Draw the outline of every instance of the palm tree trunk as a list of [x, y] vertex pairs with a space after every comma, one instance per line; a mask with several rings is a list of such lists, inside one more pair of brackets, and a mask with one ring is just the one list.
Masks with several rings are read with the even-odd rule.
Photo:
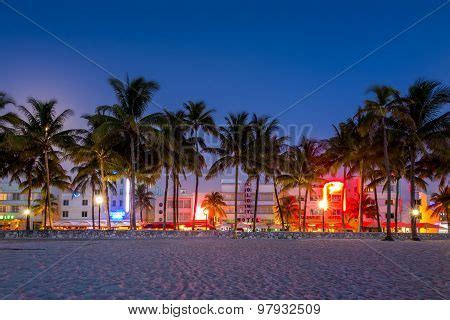
[[130, 142], [131, 160], [131, 179], [130, 184], [131, 188], [130, 193], [130, 229], [135, 230], [136, 228], [136, 223], [135, 206], [134, 204], [135, 186], [135, 141], [133, 135], [130, 135], [131, 143]]
[[302, 218], [301, 211], [301, 188], [299, 184], [298, 189], [299, 189], [298, 192], [298, 196], [299, 212], [298, 230], [300, 233], [301, 229], [301, 216]]
[[47, 222], [48, 218], [47, 220], [48, 206], [48, 202], [47, 197], [48, 193], [46, 190], [45, 194], [45, 198], [44, 211], [44, 229], [47, 229]]
[[100, 166], [101, 182], [102, 196], [104, 200], [104, 210], [107, 220], [107, 230], [111, 229], [111, 225], [109, 209], [109, 204], [107, 200], [106, 184], [104, 170], [104, 161], [103, 157], [100, 157]]
[[179, 230], [179, 189], [180, 187], [179, 182], [179, 178], [177, 174], [176, 178], [177, 182], [176, 187], [176, 222], [177, 230]]
[[363, 168], [364, 164], [364, 160], [360, 160], [360, 192], [359, 196], [358, 213], [358, 232], [362, 232], [363, 224], [363, 212], [362, 212], [364, 188], [364, 172]]
[[[199, 178], [199, 176], [197, 172], [196, 171], [195, 176], [196, 176], [195, 187], [194, 206], [192, 222], [192, 230], [196, 229], [195, 228], [195, 221], [196, 217], [195, 217], [197, 209], [198, 199]], [[196, 156], [197, 158], [199, 150], [198, 145], [198, 132], [196, 129], [195, 132]], [[196, 165], [198, 165], [198, 163], [193, 164]]]
[[176, 183], [175, 174], [173, 171], [172, 175], [173, 185], [173, 197], [172, 201], [173, 211], [173, 230], [176, 230]]
[[387, 206], [386, 229], [386, 236], [384, 240], [393, 241], [391, 230], [391, 197], [392, 199], [391, 192], [391, 175], [389, 158], [388, 151], [388, 144], [386, 128], [385, 122], [385, 118], [383, 116], [382, 120], [383, 134], [383, 145], [384, 163], [388, 188], [387, 191]]
[[235, 192], [234, 211], [234, 238], [237, 238], [237, 221], [238, 211], [237, 206], [238, 198], [237, 200], [238, 194], [238, 184], [239, 172], [239, 168], [237, 165], [235, 168]]
[[341, 194], [342, 199], [342, 203], [341, 220], [341, 231], [344, 232], [345, 232], [345, 220], [346, 202], [346, 191], [347, 187], [346, 182], [347, 168], [348, 167], [344, 166], [343, 178], [343, 182], [342, 195]]
[[140, 213], [141, 227], [142, 227], [144, 221], [143, 220], [143, 213], [142, 206], [140, 206]]
[[276, 198], [277, 205], [281, 221], [282, 225], [283, 232], [285, 229], [285, 225], [284, 218], [280, 202], [279, 198], [278, 193], [276, 182], [276, 177], [274, 174], [272, 178], [273, 181], [274, 191]]
[[[413, 147], [410, 147], [410, 185], [411, 183], [410, 192], [410, 203], [411, 209], [412, 211], [415, 207], [415, 167], [416, 155], [415, 151]], [[417, 218], [412, 215], [411, 216], [411, 234], [412, 240], [417, 241], [421, 240], [419, 239], [417, 232], [416, 223], [416, 219]]]
[[30, 226], [31, 205], [32, 187], [32, 172], [29, 168], [28, 173], [28, 189], [27, 204], [27, 208], [29, 211], [28, 215], [27, 213], [26, 225], [26, 229], [27, 231], [31, 229]]
[[195, 225], [196, 217], [195, 217], [197, 209], [198, 199], [198, 194], [199, 182], [199, 178], [197, 174], [196, 175], [195, 188], [194, 205], [193, 215], [192, 222], [192, 230], [196, 229], [195, 228]]
[[325, 209], [322, 209], [322, 232], [325, 232]]
[[305, 198], [304, 202], [303, 219], [303, 232], [306, 232], [306, 214], [307, 208], [308, 192], [308, 185], [305, 189]]
[[168, 193], [169, 177], [169, 172], [167, 168], [165, 168], [166, 179], [165, 184], [164, 200], [163, 219], [163, 230], [166, 230], [167, 214], [167, 197]]
[[257, 216], [258, 200], [259, 188], [260, 180], [260, 176], [261, 175], [257, 174], [256, 178], [256, 182], [255, 199], [254, 206], [253, 223], [253, 232], [256, 232], [256, 222]]
[[377, 224], [378, 232], [382, 232], [382, 230], [380, 218], [380, 214], [378, 202], [378, 198], [376, 186], [377, 185], [373, 186], [374, 197], [376, 209], [376, 214]]
[[109, 209], [110, 207], [110, 203], [108, 187], [106, 187], [106, 207], [108, 208], [107, 213], [107, 214], [109, 225], [108, 229], [111, 229], [110, 213]]
[[[46, 148], [44, 151], [45, 168], [46, 172], [46, 188], [47, 192], [46, 199], [45, 216], [48, 217], [50, 229], [52, 229], [53, 225], [51, 214], [51, 205], [50, 200], [51, 202], [50, 191], [50, 178], [49, 165], [48, 152]], [[46, 223], [45, 222], [45, 227], [47, 227]]]
[[396, 191], [395, 208], [394, 218], [395, 220], [395, 233], [399, 232], [398, 231], [398, 208], [399, 196], [400, 182], [400, 178], [397, 178], [396, 185]]
[[[91, 195], [91, 205], [92, 223], [92, 229], [95, 229], [95, 206], [94, 202], [95, 196], [95, 187], [94, 183], [91, 183], [91, 190], [92, 194]], [[91, 178], [92, 180], [92, 177]]]

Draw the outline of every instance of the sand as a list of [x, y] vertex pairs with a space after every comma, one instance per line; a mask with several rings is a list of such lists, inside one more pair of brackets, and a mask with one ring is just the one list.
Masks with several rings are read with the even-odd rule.
[[251, 240], [211, 239], [200, 239], [62, 241], [6, 240], [0, 241], [0, 297], [4, 299], [450, 299], [450, 241], [441, 240], [416, 242], [408, 241], [384, 242], [376, 240], [338, 240], [334, 239], [272, 240], [267, 239]]

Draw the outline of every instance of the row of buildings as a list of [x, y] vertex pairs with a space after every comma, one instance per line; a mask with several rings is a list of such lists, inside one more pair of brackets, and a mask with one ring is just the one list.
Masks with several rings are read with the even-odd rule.
[[[307, 231], [356, 231], [358, 223], [357, 212], [359, 201], [360, 181], [357, 177], [346, 181], [345, 186], [341, 180], [333, 179], [315, 184], [308, 194], [306, 204], [306, 219], [305, 223]], [[115, 192], [109, 192], [108, 200], [101, 204], [95, 199], [98, 195], [62, 192], [57, 192], [58, 206], [54, 219], [53, 227], [62, 229], [102, 227], [106, 227], [105, 205], [109, 206], [111, 225], [115, 228], [128, 228], [129, 222], [130, 202], [132, 198], [130, 194], [130, 185], [127, 179], [118, 180]], [[194, 195], [183, 190], [179, 192], [178, 212], [178, 223], [181, 229], [191, 229], [194, 214], [196, 218], [196, 228], [214, 227], [223, 230], [233, 229], [234, 219], [234, 180], [222, 179], [220, 189], [226, 204], [224, 208], [227, 218], [215, 223], [213, 217], [207, 217], [208, 212], [201, 205], [206, 193], [199, 193], [198, 205], [194, 209]], [[27, 220], [27, 194], [22, 194], [16, 184], [1, 183], [0, 188], [0, 229], [23, 229]], [[259, 190], [256, 227], [258, 231], [277, 230], [281, 229], [281, 221], [276, 209], [276, 197], [273, 184], [261, 184]], [[238, 194], [238, 229], [245, 231], [250, 230], [253, 224], [255, 193], [255, 182], [239, 181]], [[303, 217], [305, 198], [305, 190], [292, 189], [288, 191], [279, 191], [279, 199], [287, 200], [287, 205], [283, 207], [285, 219], [291, 230], [298, 230], [299, 224], [303, 224]], [[416, 196], [416, 204], [420, 213], [417, 218], [420, 232], [447, 232], [447, 223], [443, 221], [444, 217], [434, 217], [428, 207], [426, 194], [418, 192]], [[162, 228], [164, 220], [163, 199], [161, 190], [157, 188], [149, 188], [156, 194], [152, 210], [136, 210], [138, 225], [144, 228]], [[391, 212], [397, 206], [397, 225], [400, 231], [409, 232], [411, 212], [408, 205], [404, 205], [402, 194], [396, 195], [394, 186], [392, 189]], [[380, 185], [377, 190], [381, 227], [386, 226], [387, 196]], [[376, 215], [365, 212], [363, 220], [364, 229], [368, 231], [376, 231], [378, 226]], [[167, 203], [166, 226], [173, 227], [173, 199], [169, 196]], [[35, 214], [37, 210], [31, 210], [29, 219], [34, 228], [40, 228], [42, 217]], [[32, 202], [40, 197], [40, 192], [32, 192]], [[374, 207], [374, 200], [368, 200], [364, 207]], [[368, 190], [366, 194], [373, 198], [374, 190]], [[298, 201], [299, 195], [301, 199], [299, 207]], [[398, 198], [398, 204], [394, 201]]]

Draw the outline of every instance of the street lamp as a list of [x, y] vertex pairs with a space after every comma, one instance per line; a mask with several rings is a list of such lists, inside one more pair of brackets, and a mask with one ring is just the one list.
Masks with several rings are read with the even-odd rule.
[[103, 202], [103, 197], [100, 195], [99, 195], [95, 197], [95, 201], [98, 206], [98, 225], [99, 231], [101, 228], [101, 205]]
[[30, 209], [26, 208], [23, 212], [23, 213], [26, 217], [26, 230], [29, 231], [30, 229], [30, 213], [31, 213]]
[[411, 210], [411, 215], [415, 218], [416, 218], [420, 215], [420, 211], [416, 208], [415, 208]]
[[327, 210], [328, 206], [328, 204], [326, 200], [324, 199], [322, 200], [320, 200], [318, 206], [319, 204], [319, 208], [322, 209], [322, 231], [325, 232], [325, 220], [324, 216], [325, 214], [325, 210]]

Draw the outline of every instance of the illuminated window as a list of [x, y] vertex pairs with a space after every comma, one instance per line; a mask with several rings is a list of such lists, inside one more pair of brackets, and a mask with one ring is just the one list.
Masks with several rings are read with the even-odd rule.
[[2, 213], [6, 213], [7, 212], [6, 207], [7, 206], [0, 206], [0, 212]]
[[84, 218], [88, 217], [87, 216], [87, 211], [82, 211], [81, 216]]
[[5, 193], [0, 193], [0, 201], [4, 201], [7, 200], [7, 194]]

